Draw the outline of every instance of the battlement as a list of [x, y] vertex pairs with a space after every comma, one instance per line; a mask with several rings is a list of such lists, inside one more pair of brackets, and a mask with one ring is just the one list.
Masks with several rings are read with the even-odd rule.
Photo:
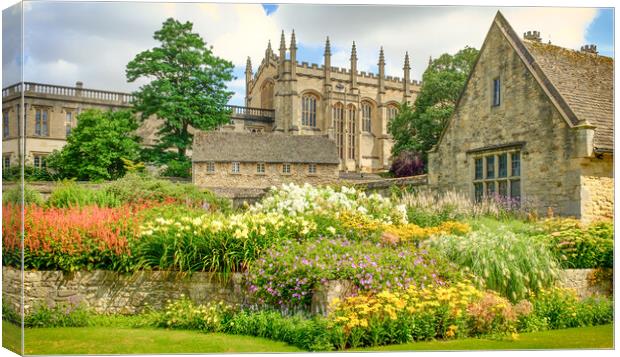
[[537, 42], [541, 42], [541, 38], [540, 33], [539, 31], [526, 31], [523, 36], [525, 40], [528, 40]]
[[597, 47], [597, 45], [593, 44], [588, 44], [581, 46], [581, 52], [587, 53], [598, 54]]

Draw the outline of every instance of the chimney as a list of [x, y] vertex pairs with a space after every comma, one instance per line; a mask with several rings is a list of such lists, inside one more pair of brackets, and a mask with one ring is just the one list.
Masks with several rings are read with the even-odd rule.
[[76, 89], [75, 94], [76, 96], [80, 96], [82, 95], [83, 83], [84, 82], [78, 81], [77, 81], [75, 85]]
[[582, 46], [581, 47], [581, 52], [587, 53], [598, 54], [597, 47], [595, 44], [587, 44]]
[[540, 32], [538, 31], [526, 31], [523, 36], [525, 40], [527, 40], [537, 42], [541, 42]]

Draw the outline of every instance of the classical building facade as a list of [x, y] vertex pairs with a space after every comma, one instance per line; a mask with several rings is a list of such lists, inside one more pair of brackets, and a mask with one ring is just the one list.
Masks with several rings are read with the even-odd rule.
[[478, 57], [454, 112], [441, 135], [438, 143], [429, 154], [429, 184], [442, 190], [453, 189], [469, 194], [473, 199], [498, 195], [533, 206], [543, 215], [550, 209], [557, 214], [579, 217], [585, 220], [613, 217], [613, 59], [597, 54], [595, 45], [587, 45], [576, 51], [541, 42], [540, 35], [537, 31], [526, 32], [522, 40], [502, 15], [498, 12], [485, 39]]
[[335, 142], [326, 136], [312, 135], [287, 135], [280, 133], [205, 132], [197, 132], [194, 138], [192, 161], [192, 179], [194, 184], [204, 187], [219, 188], [227, 187], [244, 188], [264, 188], [289, 182], [319, 184], [334, 183], [339, 177], [339, 159]]
[[389, 169], [392, 140], [387, 130], [388, 121], [397, 114], [399, 103], [413, 101], [419, 91], [420, 83], [410, 79], [409, 54], [405, 54], [402, 79], [385, 75], [385, 60], [382, 47], [379, 53], [378, 74], [357, 71], [358, 59], [354, 42], [352, 46], [349, 69], [331, 66], [331, 47], [328, 37], [325, 44], [324, 63], [320, 65], [297, 61], [296, 37], [293, 30], [288, 49], [283, 31], [280, 41], [279, 54], [275, 54], [269, 44], [257, 71], [253, 72], [249, 57], [246, 68], [246, 107], [273, 111], [273, 121], [257, 121], [237, 123], [223, 129], [254, 131], [277, 132], [292, 135], [326, 135], [336, 142], [342, 171], [372, 172]]
[[[40, 168], [46, 166], [46, 157], [55, 150], [63, 147], [66, 143], [66, 138], [77, 124], [76, 117], [82, 111], [88, 109], [115, 110], [129, 108], [132, 100], [131, 94], [90, 89], [85, 89], [81, 82], [77, 82], [75, 87], [69, 87], [27, 82], [13, 85], [2, 90], [2, 104], [3, 132], [2, 149], [3, 167], [18, 165], [21, 152], [25, 153], [25, 161], [27, 165], [33, 165]], [[20, 111], [22, 94], [24, 101], [23, 111]], [[20, 112], [25, 116], [20, 120]], [[24, 122], [24, 128], [20, 128]]]

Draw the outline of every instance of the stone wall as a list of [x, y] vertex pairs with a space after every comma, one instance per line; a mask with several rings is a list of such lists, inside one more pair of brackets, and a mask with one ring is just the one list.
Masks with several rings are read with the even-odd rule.
[[[142, 271], [131, 274], [124, 274], [110, 271], [96, 270], [91, 272], [83, 271], [68, 273], [57, 271], [24, 271], [24, 308], [26, 312], [43, 304], [50, 306], [59, 303], [83, 303], [98, 313], [116, 313], [125, 314], [138, 312], [148, 307], [163, 308], [168, 299], [173, 300], [180, 299], [182, 294], [197, 303], [224, 301], [231, 304], [247, 303], [245, 289], [241, 274], [231, 274], [226, 278], [219, 274], [205, 273], [194, 273], [190, 275], [174, 272], [150, 271]], [[10, 267], [3, 267], [2, 286], [4, 303], [19, 309], [19, 292], [20, 270]]]
[[192, 168], [193, 172], [192, 176], [194, 185], [205, 187], [225, 187], [248, 188], [267, 188], [273, 186], [279, 186], [284, 183], [295, 183], [300, 184], [309, 183], [315, 185], [323, 185], [333, 183], [339, 180], [337, 164], [316, 164], [316, 174], [308, 174], [308, 164], [290, 164], [290, 174], [282, 173], [282, 164], [265, 163], [265, 173], [257, 173], [257, 163], [240, 163], [240, 173], [231, 173], [231, 162], [215, 162], [215, 172], [211, 173], [207, 172], [207, 163], [203, 162], [194, 162]]
[[613, 270], [609, 269], [565, 269], [561, 271], [559, 279], [559, 284], [561, 287], [574, 289], [579, 297], [583, 298], [585, 297], [601, 295], [608, 296], [612, 296], [613, 292]]
[[582, 199], [581, 215], [582, 219], [587, 222], [599, 219], [613, 219], [614, 207], [614, 189], [613, 166], [613, 155], [605, 155], [599, 158], [594, 158], [585, 162], [581, 165], [581, 201]]

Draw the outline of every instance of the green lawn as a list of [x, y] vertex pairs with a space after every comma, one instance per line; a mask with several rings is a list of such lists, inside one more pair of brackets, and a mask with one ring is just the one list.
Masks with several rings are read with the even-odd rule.
[[[266, 352], [299, 352], [302, 350], [284, 343], [261, 338], [213, 333], [208, 334], [194, 331], [188, 331], [142, 328], [138, 329], [106, 327], [85, 327], [81, 328], [32, 328], [26, 329], [25, 338], [25, 354], [145, 354], [168, 353], [217, 353]], [[3, 322], [3, 342], [9, 342], [4, 336], [19, 335], [19, 328], [11, 323]]]
[[366, 351], [396, 351], [419, 350], [512, 350], [535, 349], [612, 349], [614, 344], [613, 324], [600, 326], [577, 328], [520, 334], [517, 340], [499, 340], [477, 339], [472, 338], [446, 341], [440, 341], [420, 342], [376, 347], [372, 348], [360, 349]]
[[[144, 328], [139, 329], [106, 327], [86, 327], [84, 328], [46, 328], [26, 329], [26, 354], [118, 354], [191, 353], [254, 352], [301, 352], [298, 348], [282, 343], [260, 338], [212, 333], [207, 334], [199, 332]], [[478, 339], [465, 339], [446, 341], [421, 342], [361, 349], [365, 351], [432, 350], [506, 350], [529, 349], [570, 349], [581, 348], [586, 349], [613, 348], [613, 325], [600, 326], [520, 334], [517, 341]], [[3, 344], [6, 348], [19, 346], [19, 328], [11, 324], [3, 322]]]

